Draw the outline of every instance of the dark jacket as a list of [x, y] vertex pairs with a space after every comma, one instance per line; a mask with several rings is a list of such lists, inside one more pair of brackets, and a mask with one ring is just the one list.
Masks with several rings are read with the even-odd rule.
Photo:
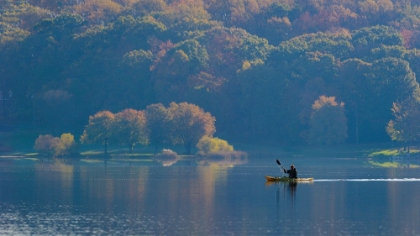
[[298, 169], [294, 168], [289, 170], [284, 169], [284, 173], [288, 173], [289, 174], [289, 178], [297, 178], [297, 170]]

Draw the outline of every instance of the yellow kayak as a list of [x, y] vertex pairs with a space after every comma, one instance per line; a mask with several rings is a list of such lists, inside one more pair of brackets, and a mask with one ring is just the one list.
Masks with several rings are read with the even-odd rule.
[[265, 176], [266, 180], [269, 181], [273, 181], [290, 182], [311, 182], [315, 179], [313, 178], [297, 178], [281, 177]]

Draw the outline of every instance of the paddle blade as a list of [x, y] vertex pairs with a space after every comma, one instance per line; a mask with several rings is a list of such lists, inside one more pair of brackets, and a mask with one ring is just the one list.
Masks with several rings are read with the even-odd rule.
[[276, 163], [281, 166], [281, 164], [279, 160], [277, 159], [276, 158]]

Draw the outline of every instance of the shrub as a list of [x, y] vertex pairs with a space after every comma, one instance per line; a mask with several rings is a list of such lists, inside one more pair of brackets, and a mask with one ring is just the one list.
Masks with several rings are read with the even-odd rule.
[[230, 152], [234, 150], [232, 145], [229, 145], [227, 141], [217, 138], [213, 138], [205, 136], [206, 137], [201, 138], [196, 147], [198, 148], [200, 154], [206, 154], [218, 152]]
[[35, 140], [35, 144], [34, 149], [39, 152], [39, 154], [47, 156], [51, 156], [54, 155], [54, 148], [59, 141], [60, 139], [51, 135], [39, 135], [39, 137]]
[[39, 135], [39, 137], [35, 140], [35, 144], [34, 149], [38, 151], [41, 155], [48, 156], [65, 156], [73, 154], [75, 154], [76, 146], [73, 135], [69, 133], [63, 133], [60, 138], [56, 137], [54, 137], [51, 135]]
[[54, 156], [67, 156], [73, 154], [75, 154], [76, 150], [76, 144], [74, 140], [74, 136], [70, 133], [65, 133], [61, 135], [61, 136], [58, 143], [55, 143], [54, 150]]

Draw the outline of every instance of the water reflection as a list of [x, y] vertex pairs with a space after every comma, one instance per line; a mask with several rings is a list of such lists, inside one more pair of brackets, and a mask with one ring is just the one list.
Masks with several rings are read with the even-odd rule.
[[179, 161], [184, 160], [189, 160], [187, 161], [194, 160], [200, 166], [217, 166], [222, 167], [231, 168], [238, 165], [242, 165], [248, 163], [248, 155], [244, 152], [225, 152], [215, 153], [204, 155], [199, 155], [191, 157], [182, 158], [174, 152], [170, 150], [165, 150], [161, 153], [154, 155], [152, 159], [157, 162], [164, 166], [168, 167], [173, 165]]
[[161, 153], [157, 154], [153, 157], [154, 160], [161, 163], [164, 166], [171, 166], [180, 160], [180, 156], [176, 153], [173, 151], [169, 149], [163, 149], [163, 150]]
[[237, 165], [242, 165], [248, 163], [248, 156], [246, 153], [240, 152], [222, 152], [220, 153], [215, 153], [197, 157], [196, 160], [199, 165], [204, 166], [215, 165], [223, 167], [233, 167]]
[[355, 179], [316, 179], [312, 181], [315, 182], [420, 182], [420, 178], [389, 178], [373, 179], [375, 178], [369, 179], [359, 179], [353, 178]]
[[[266, 181], [265, 185], [270, 187], [273, 186], [277, 187], [277, 200], [280, 193], [280, 192], [287, 193], [291, 198], [292, 199], [296, 196], [296, 192], [298, 184], [299, 183], [293, 182], [280, 182], [270, 181]], [[303, 184], [305, 184], [304, 182]]]
[[162, 164], [162, 166], [167, 166], [165, 167], [171, 166], [178, 162], [180, 159], [180, 157], [178, 155], [174, 156], [168, 156], [158, 155], [154, 157], [154, 160]]
[[328, 168], [310, 167], [301, 172], [316, 179], [314, 183], [265, 182], [264, 175], [273, 169], [272, 161], [257, 160], [245, 158], [219, 158], [199, 158], [188, 161], [181, 159], [175, 165], [163, 167], [161, 163], [151, 160], [108, 160], [105, 166], [102, 160], [81, 159], [70, 162], [57, 159], [51, 162], [24, 159], [0, 160], [0, 235], [45, 234], [51, 235], [62, 234], [191, 235], [277, 235], [281, 234], [304, 235], [419, 235], [420, 207], [420, 185], [415, 181], [420, 173], [415, 170], [392, 170], [356, 168]]

